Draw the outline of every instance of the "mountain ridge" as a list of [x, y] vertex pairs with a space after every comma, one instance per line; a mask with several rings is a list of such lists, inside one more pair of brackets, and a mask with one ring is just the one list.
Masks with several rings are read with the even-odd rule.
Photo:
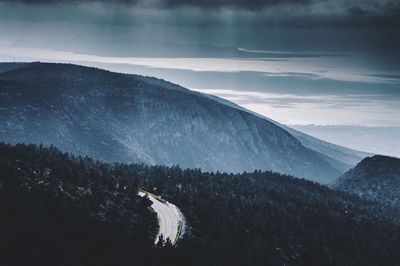
[[280, 123], [260, 114], [247, 109], [234, 103], [224, 99], [217, 96], [205, 94], [207, 96], [219, 102], [238, 109], [252, 114], [271, 122], [287, 131], [295, 137], [305, 146], [316, 151], [325, 156], [332, 157], [328, 159], [336, 158], [334, 160], [339, 163], [343, 163], [343, 169], [347, 170], [354, 166], [364, 158], [373, 154], [368, 152], [360, 151], [345, 147], [326, 141], [319, 139]]
[[267, 119], [219, 102], [202, 93], [194, 92], [175, 84], [160, 79], [136, 75], [116, 73], [105, 70], [69, 64], [40, 63], [36, 62], [7, 67], [7, 71], [0, 74], [2, 110], [1, 111], [0, 138], [11, 143], [19, 142], [53, 144], [64, 150], [110, 162], [141, 162], [151, 164], [179, 164], [184, 167], [199, 168], [210, 171], [224, 171], [231, 172], [250, 171], [256, 169], [271, 170], [306, 178], [324, 183], [328, 183], [348, 169], [339, 160], [333, 159], [305, 146], [289, 132]]

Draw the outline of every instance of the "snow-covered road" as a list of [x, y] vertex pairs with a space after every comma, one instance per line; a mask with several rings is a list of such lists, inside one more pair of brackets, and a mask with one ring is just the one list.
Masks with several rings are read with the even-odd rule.
[[175, 245], [180, 237], [184, 234], [184, 218], [182, 214], [178, 208], [173, 204], [167, 201], [163, 200], [159, 197], [153, 194], [143, 190], [139, 190], [138, 195], [143, 197], [143, 196], [147, 195], [152, 202], [152, 208], [157, 214], [159, 225], [159, 231], [154, 242], [157, 243], [160, 235], [162, 234], [165, 239], [169, 238], [172, 244]]

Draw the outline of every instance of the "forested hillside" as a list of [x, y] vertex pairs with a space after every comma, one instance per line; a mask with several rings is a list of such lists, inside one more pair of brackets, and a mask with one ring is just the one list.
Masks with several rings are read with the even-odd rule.
[[400, 244], [400, 233], [398, 223], [399, 211], [395, 209], [386, 209], [376, 203], [363, 200], [355, 196], [351, 196], [308, 181], [274, 173], [258, 171], [236, 175], [218, 173], [210, 174], [192, 170], [183, 170], [176, 168], [157, 167], [146, 169], [144, 185], [157, 188], [158, 193], [177, 204], [189, 220], [192, 228], [192, 237], [182, 243], [182, 250], [177, 256], [180, 260], [182, 256], [192, 264], [199, 265], [259, 265], [397, 265], [400, 261], [396, 246]]
[[85, 265], [126, 265], [130, 261], [147, 261], [140, 254], [151, 248], [157, 228], [155, 215], [148, 210], [150, 202], [135, 195], [136, 188], [125, 167], [116, 168], [96, 162], [88, 158], [75, 158], [62, 153], [54, 148], [38, 148], [32, 145], [28, 146], [18, 145], [14, 148], [0, 144], [0, 243], [0, 265], [66, 265], [70, 266]]
[[[400, 265], [400, 257], [398, 250], [400, 235], [397, 210], [386, 208], [374, 203], [308, 181], [274, 173], [257, 171], [239, 174], [205, 173], [195, 169], [184, 170], [178, 167], [112, 164], [97, 162], [89, 158], [74, 157], [60, 152], [56, 149], [22, 145], [12, 146], [0, 144], [0, 211], [2, 215], [0, 222], [0, 240], [2, 265], [163, 265]], [[135, 196], [139, 187], [144, 187], [176, 204], [182, 211], [189, 225], [187, 236], [174, 247], [157, 248], [151, 246], [157, 230], [155, 215], [150, 212], [148, 200]]]
[[343, 175], [334, 185], [337, 189], [350, 193], [356, 194], [366, 199], [378, 201], [385, 205], [400, 208], [400, 158], [378, 155], [374, 156], [365, 158], [355, 167]]
[[[108, 162], [141, 163], [170, 166], [177, 164], [190, 168], [200, 168], [207, 171], [224, 171], [231, 172], [252, 171], [256, 169], [271, 170], [293, 175], [324, 183], [328, 183], [342, 174], [360, 160], [360, 154], [350, 150], [330, 145], [326, 146], [314, 139], [304, 138], [301, 141], [282, 127], [269, 120], [219, 101], [202, 94], [159, 79], [111, 72], [99, 69], [67, 64], [29, 63], [25, 64], [0, 64], [0, 139], [8, 143], [33, 143], [47, 145], [55, 145], [63, 151], [81, 155], [86, 155]], [[349, 152], [343, 157], [343, 150]]]

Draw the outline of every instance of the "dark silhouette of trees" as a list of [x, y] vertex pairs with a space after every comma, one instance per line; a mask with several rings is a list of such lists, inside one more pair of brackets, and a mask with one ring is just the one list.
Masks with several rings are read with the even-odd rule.
[[[141, 264], [154, 265], [400, 265], [400, 234], [397, 209], [388, 209], [374, 202], [364, 200], [359, 197], [336, 191], [312, 182], [270, 172], [256, 171], [239, 174], [215, 173], [204, 173], [199, 169], [182, 169], [178, 167], [114, 164], [107, 164], [84, 157], [77, 157], [61, 152], [55, 148], [30, 145], [11, 145], [0, 144], [0, 255], [1, 265], [133, 265]], [[138, 187], [145, 187], [177, 205], [185, 216], [188, 225], [185, 236], [175, 247], [163, 237], [155, 247], [154, 238], [157, 232], [157, 219], [150, 209], [151, 201], [137, 196]]]

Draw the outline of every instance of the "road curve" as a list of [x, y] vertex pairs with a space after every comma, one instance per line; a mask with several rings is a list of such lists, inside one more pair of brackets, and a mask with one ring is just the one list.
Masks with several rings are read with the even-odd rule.
[[178, 208], [173, 204], [169, 202], [164, 200], [157, 196], [151, 193], [144, 190], [140, 189], [138, 195], [142, 197], [147, 195], [152, 203], [151, 208], [156, 212], [159, 224], [159, 231], [155, 239], [155, 244], [158, 244], [159, 237], [162, 233], [164, 239], [169, 238], [173, 246], [175, 245], [179, 239], [184, 233], [184, 218], [182, 214]]

